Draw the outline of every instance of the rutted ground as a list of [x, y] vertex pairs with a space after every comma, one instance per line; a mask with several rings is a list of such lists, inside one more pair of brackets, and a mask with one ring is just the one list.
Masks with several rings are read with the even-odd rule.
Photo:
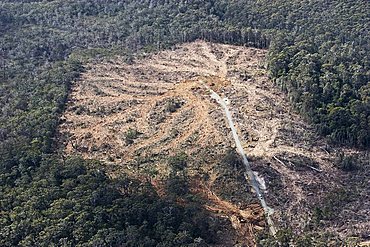
[[[99, 159], [114, 164], [116, 168], [112, 174], [123, 170], [137, 176], [148, 171], [148, 167], [157, 174], [153, 181], [159, 180], [169, 174], [169, 167], [165, 161], [167, 157], [183, 151], [190, 157], [188, 173], [194, 183], [193, 192], [206, 198], [208, 208], [219, 214], [227, 216], [231, 221], [233, 226], [249, 238], [264, 225], [261, 207], [255, 205], [256, 200], [242, 199], [248, 196], [252, 197], [245, 182], [243, 187], [238, 178], [230, 176], [220, 166], [218, 161], [234, 144], [221, 108], [209, 96], [208, 90], [202, 87], [200, 81], [204, 81], [218, 93], [231, 100], [230, 109], [247, 155], [252, 158], [252, 166], [266, 181], [268, 199], [275, 209], [274, 219], [282, 222], [286, 221], [301, 231], [310, 220], [310, 209], [327, 191], [337, 187], [336, 178], [341, 175], [332, 165], [333, 155], [326, 150], [327, 144], [316, 136], [310, 126], [304, 123], [300, 117], [292, 112], [287, 101], [268, 78], [262, 63], [267, 51], [252, 48], [208, 43], [199, 41], [138, 59], [131, 64], [126, 64], [119, 58], [96, 64], [88, 64], [87, 69], [80, 80], [73, 87], [69, 102], [60, 127], [60, 133], [66, 154], [79, 154], [87, 158]], [[220, 188], [234, 182], [240, 186], [237, 190], [221, 197]], [[366, 220], [359, 223], [359, 229], [369, 225]], [[233, 165], [225, 169], [233, 170]], [[355, 223], [352, 231], [357, 231]]]

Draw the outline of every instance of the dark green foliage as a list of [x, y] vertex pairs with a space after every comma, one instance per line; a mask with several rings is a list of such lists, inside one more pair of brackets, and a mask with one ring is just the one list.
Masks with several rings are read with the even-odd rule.
[[122, 177], [112, 181], [101, 171], [95, 168], [87, 169], [86, 166], [93, 167], [98, 164], [89, 164], [84, 160], [75, 158], [69, 159], [62, 164], [54, 158], [46, 158], [35, 171], [30, 173], [29, 180], [24, 176], [16, 181], [17, 187], [2, 186], [2, 198], [0, 206], [1, 217], [0, 226], [0, 246], [7, 246], [25, 245], [30, 246], [46, 246], [66, 244], [70, 246], [123, 246], [154, 246], [158, 244], [164, 246], [179, 246], [175, 242], [191, 244], [199, 237], [213, 243], [217, 228], [210, 225], [209, 217], [202, 209], [193, 206], [183, 207], [159, 198], [150, 185]]
[[[131, 54], [139, 50], [158, 50], [180, 42], [192, 41], [199, 38], [212, 41], [266, 47], [270, 45], [269, 69], [274, 80], [284, 90], [300, 112], [317, 125], [319, 131], [337, 142], [367, 147], [370, 143], [369, 122], [369, 51], [367, 27], [369, 23], [368, 11], [370, 6], [367, 1], [324, 2], [320, 1], [304, 2], [291, 0], [287, 1], [237, 1], [194, 1], [183, 3], [163, 1], [132, 1], [123, 3], [119, 1], [98, 2], [94, 1], [79, 1], [67, 2], [59, 1], [30, 3], [26, 1], [3, 1], [0, 6], [0, 14], [4, 31], [0, 37], [1, 53], [0, 104], [2, 111], [0, 118], [0, 133], [2, 161], [10, 164], [21, 156], [26, 164], [31, 165], [37, 161], [34, 156], [50, 150], [51, 141], [57, 121], [57, 116], [66, 100], [69, 84], [83, 68], [75, 58], [82, 59], [91, 56], [120, 54], [132, 59]], [[174, 111], [178, 104], [169, 106], [169, 110]], [[34, 147], [28, 147], [32, 141]]]
[[171, 196], [175, 197], [180, 196], [178, 197], [185, 196], [189, 191], [189, 187], [188, 182], [185, 177], [178, 175], [176, 175], [172, 173], [168, 179], [167, 180], [166, 186], [166, 190]]
[[[368, 32], [370, 21], [368, 13], [370, 9], [369, 2], [363, 1], [334, 1], [330, 2], [316, 1], [305, 2], [303, 7], [301, 1], [287, 1], [283, 4], [278, 1], [280, 5], [276, 9], [278, 19], [276, 24], [285, 26], [278, 31], [272, 42], [269, 52], [269, 69], [274, 80], [288, 95], [294, 106], [301, 114], [315, 124], [320, 133], [329, 137], [336, 143], [355, 145], [361, 147], [370, 147], [370, 126], [369, 117], [370, 113], [369, 88], [370, 74], [369, 67], [369, 32]], [[281, 11], [290, 7], [289, 16], [284, 15]]]
[[131, 144], [135, 141], [134, 140], [138, 138], [142, 133], [141, 134], [138, 130], [134, 129], [131, 129], [131, 128], [125, 132], [125, 140], [126, 144]]
[[187, 167], [187, 163], [188, 157], [186, 153], [182, 152], [168, 158], [168, 164], [171, 168], [175, 173], [181, 171], [182, 171]]
[[353, 171], [361, 167], [361, 162], [357, 156], [355, 155], [344, 155], [344, 153], [340, 153], [337, 158], [335, 162], [336, 166], [341, 169], [345, 171]]
[[166, 189], [170, 196], [175, 197], [181, 197], [187, 195], [189, 191], [189, 186], [187, 178], [187, 172], [186, 168], [187, 168], [188, 157], [186, 153], [182, 152], [168, 158], [168, 164], [171, 169], [171, 171], [166, 184]]
[[[178, 43], [193, 41], [197, 39], [234, 44], [239, 44], [270, 49], [268, 60], [271, 76], [287, 95], [297, 110], [316, 125], [319, 132], [329, 137], [337, 143], [369, 147], [370, 143], [369, 113], [370, 109], [369, 34], [369, 2], [365, 0], [327, 1], [316, 0], [310, 1], [201, 0], [189, 1], [139, 0], [125, 1], [112, 0], [104, 1], [88, 0], [68, 1], [35, 1], [29, 0], [11, 1], [5, 0], [0, 2], [0, 222], [0, 246], [76, 246], [155, 246], [204, 246], [203, 239], [193, 240], [199, 236], [209, 242], [213, 227], [208, 231], [204, 217], [159, 199], [148, 186], [138, 186], [131, 188], [128, 180], [110, 181], [101, 171], [86, 169], [86, 162], [78, 159], [69, 159], [65, 162], [45, 157], [53, 151], [53, 140], [58, 122], [58, 117], [64, 108], [71, 82], [77, 78], [83, 69], [82, 62], [92, 58], [99, 59], [103, 56], [122, 55], [129, 63], [133, 62], [133, 54], [140, 51], [151, 52], [166, 48]], [[181, 185], [187, 160], [178, 157], [172, 161], [174, 184]], [[345, 169], [352, 169], [353, 160], [345, 158], [339, 163]], [[168, 107], [169, 112], [175, 111], [178, 106], [176, 102]], [[176, 186], [169, 186], [177, 191]]]

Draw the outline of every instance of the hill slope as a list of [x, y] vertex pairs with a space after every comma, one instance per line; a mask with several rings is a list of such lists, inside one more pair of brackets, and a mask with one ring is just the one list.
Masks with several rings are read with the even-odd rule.
[[[208, 85], [230, 101], [230, 107], [243, 145], [252, 162], [252, 166], [266, 186], [268, 201], [275, 210], [274, 217], [281, 227], [288, 225], [298, 231], [307, 231], [307, 225], [317, 228], [315, 212], [319, 202], [325, 203], [327, 193], [347, 193], [340, 182], [345, 175], [334, 166], [339, 152], [350, 152], [345, 150], [334, 150], [314, 132], [314, 128], [307, 124], [291, 110], [287, 101], [267, 77], [263, 62], [266, 52], [259, 49], [209, 43], [198, 41], [155, 54], [138, 58], [131, 64], [124, 63], [119, 57], [95, 64], [88, 64], [86, 71], [74, 86], [60, 129], [61, 137], [67, 137], [64, 141], [66, 154], [78, 154], [88, 158], [100, 159], [112, 164], [111, 177], [124, 171], [135, 177], [150, 176], [157, 189], [164, 191], [159, 184], [170, 175], [174, 169], [168, 160], [184, 152], [187, 158], [186, 167], [181, 168], [185, 173], [192, 193], [208, 194], [205, 203], [209, 209], [217, 209], [234, 221], [235, 209], [250, 211], [257, 201], [243, 176], [243, 169], [237, 156], [227, 160], [230, 150], [234, 150], [233, 140], [222, 111], [201, 82], [205, 81]], [[357, 217], [332, 220], [324, 227], [345, 236], [365, 234], [368, 224], [366, 204], [360, 204], [362, 218]], [[343, 220], [353, 220], [351, 231], [338, 225]], [[225, 202], [233, 205], [224, 209]], [[343, 203], [349, 199], [345, 196]]]
[[[55, 1], [26, 0], [10, 1], [0, 1], [0, 240], [0, 246], [31, 245], [88, 245], [92, 243], [103, 243], [110, 245], [126, 243], [168, 244], [177, 241], [191, 242], [201, 236], [213, 236], [214, 227], [210, 227], [199, 235], [200, 230], [187, 224], [207, 221], [191, 219], [186, 208], [176, 207], [182, 216], [179, 224], [158, 217], [148, 222], [145, 214], [137, 226], [122, 198], [121, 189], [126, 190], [126, 179], [110, 180], [102, 172], [102, 166], [95, 167], [95, 162], [57, 155], [53, 145], [60, 118], [66, 104], [71, 83], [79, 77], [86, 61], [119, 55], [126, 61], [131, 61], [140, 52], [157, 52], [175, 45], [200, 39], [210, 41], [269, 49], [267, 60], [269, 75], [290, 102], [292, 107], [323, 136], [329, 137], [330, 145], [343, 145], [366, 149], [370, 144], [370, 96], [369, 47], [370, 2], [366, 0], [323, 1], [279, 0], [274, 1], [260, 0], [195, 0], [189, 1], [135, 0], [125, 1], [117, 0], [99, 1], [93, 0]], [[319, 140], [317, 144], [327, 150], [318, 154], [318, 161], [323, 163], [326, 155], [332, 157], [328, 162], [344, 170], [331, 173], [324, 173], [309, 159], [281, 153], [271, 145], [276, 135], [258, 125], [249, 130], [258, 129], [269, 136], [259, 143], [257, 137], [245, 146], [257, 155], [275, 153], [267, 160], [255, 158], [257, 168], [267, 164], [282, 166], [280, 170], [291, 176], [285, 182], [278, 179], [270, 187], [280, 189], [282, 182], [290, 186], [293, 179], [299, 177], [303, 172], [289, 171], [298, 169], [295, 164], [310, 164], [309, 171], [321, 173], [316, 189], [294, 183], [295, 194], [305, 194], [305, 189], [323, 191], [323, 197], [307, 194], [317, 200], [315, 208], [309, 207], [307, 220], [297, 220], [296, 226], [301, 222], [312, 222], [302, 230], [310, 236], [303, 239], [303, 245], [326, 245], [326, 230], [361, 239], [369, 239], [367, 222], [369, 194], [369, 155], [363, 152], [333, 148]], [[234, 203], [252, 194], [234, 190], [227, 192], [229, 188], [244, 188], [245, 180], [235, 152], [230, 149], [218, 157], [206, 157], [213, 150], [206, 150], [193, 160], [183, 153], [172, 155], [164, 162], [159, 162], [163, 157], [154, 158], [154, 163], [160, 163], [179, 190], [185, 188], [182, 174], [186, 173], [178, 167], [206, 160], [221, 160], [218, 165], [229, 175], [219, 176], [218, 181], [239, 182], [238, 186], [226, 186], [216, 182], [212, 190], [228, 198], [232, 194]], [[145, 135], [123, 129], [123, 143], [132, 144], [131, 159], [116, 154], [108, 156], [97, 150], [91, 156], [112, 162], [131, 160], [135, 150], [144, 151], [151, 157], [151, 148], [139, 147]], [[156, 186], [158, 192], [165, 191], [162, 184], [155, 182], [150, 186], [142, 178], [133, 181], [134, 191]], [[175, 102], [164, 103], [169, 118], [182, 108]], [[150, 208], [153, 204], [138, 203], [143, 211], [161, 215], [161, 207]], [[153, 162], [145, 158], [134, 158], [129, 173], [137, 173], [137, 164]], [[160, 170], [145, 169], [145, 180], [150, 180]], [[279, 175], [272, 169], [265, 169], [259, 172], [270, 178]], [[136, 238], [129, 240], [124, 238], [123, 230], [130, 230]], [[83, 147], [77, 153], [84, 153], [92, 144], [77, 143]], [[281, 151], [297, 151], [284, 143]], [[144, 198], [158, 199], [145, 189]], [[99, 207], [95, 204], [102, 193], [115, 196], [101, 196]], [[300, 136], [312, 132], [296, 129]], [[74, 216], [86, 214], [76, 223]], [[222, 114], [217, 110], [212, 114], [219, 116], [220, 124]], [[303, 152], [307, 144], [301, 144], [298, 151]], [[234, 117], [246, 116], [234, 110]], [[347, 231], [349, 222], [357, 228]], [[233, 203], [231, 212], [241, 208]], [[119, 167], [110, 174], [117, 174], [123, 169]], [[239, 125], [239, 132], [250, 127]], [[157, 234], [165, 229], [173, 229], [164, 234]], [[228, 179], [235, 176], [235, 170], [239, 171], [237, 179]], [[275, 199], [285, 205], [286, 199]], [[140, 195], [133, 202], [143, 201]], [[79, 208], [70, 208], [78, 201]], [[105, 211], [111, 211], [110, 217], [106, 217]], [[175, 149], [167, 144], [168, 152]], [[174, 204], [164, 203], [170, 209]], [[184, 234], [184, 229], [190, 230], [190, 234]], [[303, 128], [312, 129], [304, 123]], [[184, 150], [188, 150], [189, 145], [185, 144]], [[217, 197], [212, 197], [211, 201], [217, 201]], [[259, 107], [258, 113], [265, 114]], [[316, 158], [316, 152], [309, 152]]]

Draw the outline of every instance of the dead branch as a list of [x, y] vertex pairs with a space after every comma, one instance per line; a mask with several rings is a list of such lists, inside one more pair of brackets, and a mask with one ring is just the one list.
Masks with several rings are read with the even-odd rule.
[[288, 166], [286, 164], [275, 156], [272, 157], [281, 164], [285, 166]]
[[322, 170], [308, 165], [308, 167], [318, 172], [322, 172]]

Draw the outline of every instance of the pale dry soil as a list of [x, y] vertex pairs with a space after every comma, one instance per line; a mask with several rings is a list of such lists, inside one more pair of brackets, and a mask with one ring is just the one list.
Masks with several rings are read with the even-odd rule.
[[[244, 244], [253, 245], [253, 234], [265, 226], [261, 209], [254, 203], [235, 202], [218, 197], [211, 189], [223, 174], [217, 166], [219, 155], [234, 147], [233, 140], [222, 110], [218, 104], [211, 99], [209, 91], [204, 88], [200, 81], [205, 82], [220, 95], [229, 99], [231, 112], [247, 155], [252, 159], [252, 168], [260, 173], [266, 184], [267, 201], [275, 210], [274, 218], [277, 224], [288, 224], [301, 232], [312, 218], [311, 209], [330, 190], [335, 189], [338, 185], [336, 178], [341, 176], [340, 172], [333, 167], [333, 153], [325, 152], [326, 142], [318, 137], [312, 128], [293, 112], [283, 95], [268, 78], [263, 61], [267, 51], [247, 47], [207, 43], [202, 41], [197, 41], [154, 54], [141, 56], [131, 64], [126, 64], [122, 58], [118, 57], [103, 62], [87, 64], [82, 78], [73, 85], [71, 95], [59, 129], [61, 144], [65, 153], [81, 155], [86, 158], [97, 159], [115, 165], [110, 175], [124, 171], [134, 176], [149, 175], [155, 181], [167, 176], [171, 172], [165, 158], [183, 151], [190, 157], [187, 171], [193, 181], [200, 175], [204, 178], [197, 182], [193, 191], [206, 195], [207, 201], [205, 206], [210, 210], [229, 218], [233, 227], [242, 233], [238, 239], [248, 238]], [[370, 227], [369, 215], [364, 215], [363, 221], [351, 221], [351, 234]], [[245, 188], [235, 188], [248, 194], [248, 185], [245, 181]], [[333, 226], [331, 230], [340, 233], [344, 228]], [[305, 161], [297, 164], [297, 157]]]

